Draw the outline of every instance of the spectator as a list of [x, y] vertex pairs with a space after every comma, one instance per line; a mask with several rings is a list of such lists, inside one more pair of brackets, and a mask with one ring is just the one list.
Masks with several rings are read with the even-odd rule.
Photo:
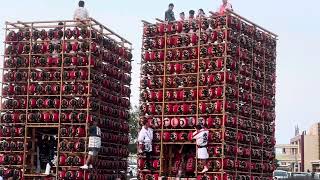
[[209, 155], [207, 151], [207, 147], [208, 141], [209, 131], [203, 127], [204, 126], [200, 124], [196, 126], [196, 130], [193, 134], [193, 139], [197, 140], [196, 141], [197, 149], [198, 147], [197, 154], [197, 158], [199, 159], [203, 166], [204, 167], [201, 173], [204, 173], [208, 171], [207, 162], [206, 162], [209, 157]]
[[180, 14], [180, 21], [185, 21], [185, 14], [186, 13], [182, 12]]
[[95, 160], [98, 155], [98, 153], [101, 147], [101, 129], [97, 126], [98, 122], [96, 121], [94, 121], [92, 126], [90, 126], [89, 131], [89, 135], [88, 150], [89, 148], [88, 156], [84, 165], [79, 168], [84, 169], [93, 168], [92, 165], [92, 161], [96, 161]]
[[197, 18], [204, 17], [205, 17], [206, 14], [205, 13], [203, 9], [199, 9], [198, 12]]
[[194, 10], [190, 10], [189, 13], [189, 20], [193, 20], [194, 19], [195, 11]]
[[174, 6], [173, 2], [172, 4], [171, 2], [168, 7], [168, 9], [165, 13], [165, 21], [170, 22], [176, 21], [175, 20], [175, 18], [173, 10]]
[[87, 20], [89, 18], [89, 14], [87, 10], [84, 6], [85, 6], [85, 2], [81, 0], [80, 0], [78, 4], [79, 7], [75, 10], [73, 18], [76, 21], [80, 21]]
[[[153, 129], [148, 126], [150, 126], [148, 122], [147, 121], [143, 121], [142, 124], [143, 125], [140, 131], [138, 136], [139, 148], [140, 153], [141, 153], [145, 154], [146, 158], [146, 162], [149, 162], [150, 158], [151, 160], [152, 149], [153, 133]], [[147, 164], [147, 169], [150, 169], [151, 164]]]
[[222, 4], [219, 9], [218, 12], [220, 15], [224, 14], [227, 10], [232, 11], [233, 11], [233, 9], [231, 3], [228, 2], [228, 0], [222, 0]]

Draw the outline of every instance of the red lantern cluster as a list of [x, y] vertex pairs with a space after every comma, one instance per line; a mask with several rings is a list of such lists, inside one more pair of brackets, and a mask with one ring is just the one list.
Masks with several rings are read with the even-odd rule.
[[[275, 140], [274, 136], [275, 118], [275, 90], [276, 38], [273, 34], [263, 30], [257, 26], [231, 14], [171, 23], [144, 24], [142, 60], [141, 70], [140, 119], [147, 120], [154, 129], [154, 160], [159, 160], [157, 156], [162, 152], [164, 156], [162, 172], [156, 171], [150, 174], [144, 164], [153, 164], [140, 157], [140, 179], [152, 179], [160, 174], [171, 172], [170, 176], [175, 177], [179, 167], [179, 153], [170, 153], [166, 150], [170, 146], [174, 148], [180, 144], [192, 144], [192, 132], [196, 124], [202, 124], [209, 129], [208, 145], [209, 159], [209, 174], [196, 176], [189, 173], [190, 178], [227, 180], [228, 179], [271, 179], [274, 166], [274, 148]], [[188, 170], [201, 172], [203, 168], [199, 162], [196, 169], [195, 162], [186, 166]], [[173, 164], [168, 164], [165, 160], [173, 157]], [[227, 173], [221, 175], [222, 170]]]
[[[101, 31], [97, 28], [85, 27], [76, 27], [74, 22], [63, 22], [63, 25], [57, 26], [58, 22], [54, 23], [48, 23], [44, 29], [33, 28], [15, 29], [16, 25], [7, 30], [5, 41], [5, 54], [3, 76], [2, 103], [0, 115], [0, 164], [5, 168], [14, 171], [0, 173], [5, 178], [21, 179], [25, 175], [20, 171], [16, 171], [15, 167], [19, 169], [26, 169], [22, 165], [30, 166], [30, 153], [23, 159], [24, 151], [30, 151], [36, 143], [32, 143], [36, 137], [32, 137], [31, 130], [25, 130], [26, 126], [42, 128], [40, 133], [51, 134], [56, 131], [58, 157], [59, 171], [57, 179], [113, 179], [124, 176], [127, 169], [127, 165], [124, 159], [128, 157], [129, 129], [128, 123], [131, 91], [130, 86], [131, 82], [132, 56], [130, 44], [123, 39], [117, 40], [105, 35], [109, 30], [100, 25]], [[102, 146], [99, 159], [94, 170], [86, 173], [82, 170], [75, 170], [75, 167], [83, 166], [88, 148], [88, 128], [96, 121], [101, 129]], [[46, 132], [47, 128], [56, 128], [51, 132]], [[23, 140], [27, 139], [27, 145]], [[14, 175], [18, 172], [19, 177]]]

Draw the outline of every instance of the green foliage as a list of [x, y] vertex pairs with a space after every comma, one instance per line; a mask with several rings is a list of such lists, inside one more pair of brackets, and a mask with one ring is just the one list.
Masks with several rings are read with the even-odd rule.
[[276, 168], [277, 168], [281, 165], [279, 165], [279, 162], [276, 158], [275, 161], [274, 160]]
[[130, 111], [129, 126], [130, 131], [129, 136], [130, 140], [130, 144], [135, 144], [137, 139], [138, 133], [140, 128], [139, 123], [139, 111], [138, 107], [134, 106], [136, 107], [132, 108], [131, 113]]
[[134, 144], [129, 144], [128, 146], [129, 152], [133, 154], [137, 154], [137, 144], [136, 143]]

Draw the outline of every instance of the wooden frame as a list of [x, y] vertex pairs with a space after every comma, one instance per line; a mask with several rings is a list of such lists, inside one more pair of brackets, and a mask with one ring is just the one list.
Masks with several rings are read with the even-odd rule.
[[[28, 129], [32, 127], [32, 134], [33, 134], [31, 142], [34, 148], [36, 143], [35, 134], [35, 128], [51, 128], [53, 127], [58, 129], [57, 140], [57, 158], [60, 154], [59, 146], [61, 139], [71, 139], [75, 137], [62, 137], [60, 132], [61, 126], [84, 126], [86, 131], [85, 135], [86, 136], [78, 139], [85, 139], [85, 152], [75, 153], [76, 154], [82, 154], [82, 157], [87, 158], [84, 156], [88, 151], [87, 147], [88, 143], [88, 135], [89, 123], [73, 123], [75, 122], [66, 123], [61, 121], [61, 113], [66, 110], [73, 111], [86, 112], [87, 118], [93, 114], [100, 118], [105, 118], [116, 119], [100, 113], [93, 113], [89, 105], [92, 100], [92, 92], [89, 92], [92, 86], [103, 91], [106, 89], [101, 85], [92, 84], [91, 74], [105, 74], [93, 69], [95, 65], [92, 65], [90, 60], [93, 55], [91, 48], [93, 40], [92, 33], [93, 31], [102, 37], [110, 40], [117, 44], [118, 47], [124, 48], [126, 52], [131, 53], [132, 49], [132, 43], [116, 33], [93, 18], [88, 19], [88, 20], [81, 22], [71, 20], [51, 21], [44, 21], [24, 22], [18, 21], [14, 23], [10, 22], [5, 22], [5, 32], [6, 38], [9, 31], [16, 31], [20, 29], [29, 29], [31, 34], [29, 41], [21, 41], [21, 43], [29, 43], [30, 50], [28, 54], [17, 55], [28, 59], [28, 63], [27, 67], [21, 68], [12, 68], [2, 67], [2, 80], [1, 87], [3, 90], [5, 84], [24, 83], [28, 89], [31, 83], [57, 83], [60, 87], [59, 94], [55, 95], [31, 95], [27, 88], [27, 94], [23, 95], [9, 95], [1, 94], [0, 98], [1, 104], [1, 113], [11, 109], [5, 109], [2, 105], [3, 100], [10, 98], [26, 98], [26, 102], [29, 102], [29, 98], [34, 97], [55, 97], [59, 98], [61, 103], [63, 98], [74, 97], [82, 97], [86, 99], [87, 107], [85, 108], [76, 108], [64, 109], [60, 102], [59, 109], [29, 109], [28, 105], [23, 109], [12, 109], [10, 110], [25, 111], [26, 117], [24, 123], [18, 124], [0, 122], [0, 124], [11, 125], [13, 126], [20, 125], [25, 128], [23, 140], [25, 145], [23, 153], [23, 164], [20, 166], [22, 171], [22, 176], [28, 179], [37, 179], [45, 175], [35, 173], [35, 172], [26, 173], [26, 167], [28, 166], [26, 158], [30, 153], [37, 153], [35, 152], [27, 152], [27, 143], [31, 140], [28, 136]], [[89, 58], [87, 66], [64, 66], [63, 62], [60, 67], [32, 67], [30, 59], [34, 56], [43, 56], [45, 57], [53, 55], [51, 53], [41, 54], [33, 54], [31, 50], [34, 43], [48, 43], [52, 40], [47, 39], [43, 40], [35, 40], [31, 37], [34, 31], [46, 30], [56, 28], [59, 21], [64, 24], [58, 27], [61, 27], [63, 31], [63, 36], [59, 41], [60, 43], [65, 44], [65, 42], [88, 42], [89, 44], [88, 51], [84, 54]], [[30, 76], [31, 70], [41, 69], [42, 71], [51, 70], [56, 70], [61, 72], [60, 81], [33, 81], [28, 78], [26, 83], [24, 82], [4, 82], [4, 72], [6, 71], [19, 70], [26, 71]], [[56, 123], [32, 123], [28, 122], [28, 114], [31, 111], [42, 111], [44, 110], [55, 110], [59, 112], [59, 121]], [[62, 85], [67, 82], [72, 83], [85, 83], [88, 89], [87, 93], [80, 95], [71, 94], [67, 95], [63, 94], [62, 89]], [[89, 72], [86, 80], [75, 80], [65, 81], [63, 78], [63, 72], [67, 69], [85, 69]], [[68, 28], [80, 27], [84, 27], [88, 30], [89, 34], [88, 38], [76, 39], [67, 39], [64, 32]], [[59, 166], [59, 162], [57, 162], [54, 177], [58, 180], [59, 171], [63, 169], [74, 169], [74, 167], [64, 166]], [[126, 175], [127, 168], [123, 169], [110, 169], [113, 175], [117, 177], [121, 175]], [[98, 155], [99, 157], [113, 161], [124, 161], [127, 159], [122, 157]], [[119, 136], [123, 136], [126, 134], [119, 129], [114, 131], [105, 128], [101, 128], [106, 132], [111, 132]], [[103, 142], [104, 145], [111, 146], [117, 149], [126, 147], [120, 143], [107, 143]], [[109, 77], [111, 82], [116, 82], [125, 87], [130, 88], [130, 83], [128, 84]], [[62, 46], [62, 52], [55, 55], [61, 55], [62, 61], [66, 55], [76, 55], [79, 53], [65, 53]], [[5, 40], [4, 43], [4, 49], [6, 49], [7, 45], [16, 43], [18, 42]], [[121, 68], [111, 65], [122, 71], [130, 76], [131, 72], [123, 70]], [[99, 105], [99, 110], [101, 105], [106, 103], [100, 99], [96, 99]], [[113, 94], [121, 98], [127, 98], [130, 102], [130, 96], [126, 97], [115, 94]], [[100, 48], [105, 52], [113, 53], [109, 49]], [[102, 52], [96, 59], [102, 61]], [[4, 63], [5, 59], [12, 55], [4, 54]], [[0, 165], [0, 168], [5, 167], [11, 167], [6, 165]], [[85, 175], [91, 171], [84, 171], [84, 177]], [[132, 64], [132, 60], [127, 60], [130, 65]], [[34, 155], [31, 155], [31, 161], [33, 162]], [[118, 108], [119, 105], [112, 105]], [[102, 47], [102, 43], [97, 45]], [[61, 152], [65, 154], [69, 152]], [[124, 109], [129, 110], [129, 108]]]
[[[186, 32], [169, 34], [165, 31], [164, 35], [161, 34], [142, 37], [142, 44], [145, 39], [151, 39], [164, 38], [165, 45], [163, 49], [155, 49], [157, 48], [145, 49], [142, 46], [142, 53], [149, 51], [164, 51], [164, 61], [145, 61], [142, 58], [141, 67], [146, 64], [163, 64], [164, 69], [164, 73], [160, 75], [145, 75], [141, 72], [141, 81], [143, 78], [154, 77], [163, 78], [163, 88], [148, 88], [140, 87], [140, 94], [142, 90], [153, 91], [162, 91], [163, 98], [160, 102], [155, 101], [153, 102], [140, 100], [140, 105], [145, 104], [162, 104], [162, 110], [161, 114], [153, 115], [140, 115], [141, 118], [149, 117], [150, 118], [156, 117], [161, 119], [173, 117], [185, 117], [189, 116], [196, 117], [204, 116], [209, 114], [198, 114], [199, 102], [213, 101], [216, 99], [200, 100], [199, 97], [199, 88], [208, 87], [206, 86], [200, 86], [199, 81], [199, 75], [201, 72], [197, 69], [197, 73], [183, 74], [185, 73], [175, 74], [166, 74], [167, 63], [185, 63], [197, 61], [198, 62], [198, 69], [200, 67], [200, 62], [207, 59], [215, 59], [207, 57], [205, 58], [200, 57], [200, 48], [209, 45], [207, 44], [201, 44], [199, 37], [197, 45], [181, 46], [172, 48], [167, 46], [167, 38], [171, 36], [190, 34]], [[164, 106], [168, 103], [182, 103], [185, 102], [195, 102], [197, 107], [197, 114], [183, 115], [175, 114], [169, 115], [164, 113]], [[178, 60], [172, 60], [168, 61], [166, 57], [167, 53], [167, 50], [192, 48], [194, 47], [198, 48], [198, 59]], [[166, 87], [166, 77], [172, 76], [197, 76], [197, 87], [179, 87], [175, 88], [171, 87], [170, 88]], [[182, 101], [166, 100], [165, 95], [167, 90], [181, 90], [183, 89], [197, 89], [197, 95], [196, 100], [188, 101]], [[217, 17], [226, 17], [226, 26], [224, 26], [224, 30], [233, 28], [228, 26], [227, 17], [233, 17], [240, 21], [245, 23], [262, 32], [277, 41], [277, 35], [241, 16], [233, 12], [228, 12], [224, 15], [220, 16], [215, 14], [207, 18], [209, 19]], [[195, 144], [191, 142], [164, 142], [162, 137], [160, 141], [154, 144], [160, 144], [160, 169], [157, 171], [153, 171], [150, 173], [155, 173], [162, 176], [170, 172], [163, 172], [162, 162], [163, 156], [163, 145]], [[226, 172], [231, 172], [237, 174], [244, 174], [262, 176], [273, 176], [269, 173], [262, 171], [260, 173], [249, 170], [244, 172], [237, 169], [233, 171], [222, 169], [217, 172], [208, 172], [208, 174], [220, 174], [222, 175]], [[229, 114], [226, 109], [226, 103], [229, 99], [226, 94], [227, 82], [226, 78], [224, 78], [223, 84], [213, 85], [214, 88], [218, 86], [223, 87], [223, 109], [221, 113], [212, 115], [222, 116], [223, 120]], [[266, 134], [266, 132], [259, 133], [249, 130], [244, 130], [238, 126], [238, 122], [235, 128], [229, 128], [223, 122], [221, 130], [223, 134], [228, 129], [235, 130], [236, 133], [241, 132], [246, 132], [251, 136], [256, 134], [265, 135], [269, 137], [274, 137], [274, 131], [272, 135]], [[166, 131], [172, 132], [173, 131], [190, 131], [193, 129], [187, 128], [186, 129], [180, 128], [165, 128], [162, 121], [160, 128], [155, 130], [155, 132], [161, 132], [162, 135]], [[262, 124], [270, 123], [263, 119], [257, 120], [250, 112], [250, 117], [242, 117], [238, 109], [235, 113], [237, 117], [247, 119], [251, 122], [258, 122]], [[262, 71], [264, 75], [262, 85], [266, 87], [266, 74], [267, 74], [265, 62], [270, 59], [265, 58], [265, 52], [264, 50], [263, 63], [263, 69]], [[223, 55], [224, 63], [224, 67], [222, 72], [224, 72], [224, 77], [227, 77], [227, 60], [230, 56], [225, 50]], [[266, 149], [270, 151], [270, 148], [265, 145], [256, 145], [250, 142], [246, 147], [261, 149], [262, 151]], [[239, 157], [236, 154], [235, 161], [245, 159], [251, 162], [257, 162], [257, 159]], [[230, 158], [225, 156], [224, 148], [222, 148], [222, 168], [224, 165], [224, 158]], [[142, 20], [145, 26], [153, 26], [159, 24], [157, 23], [153, 24]], [[227, 44], [230, 41], [224, 36], [224, 41], [225, 49], [227, 49]], [[239, 96], [235, 99], [238, 107], [242, 101]], [[253, 59], [250, 64], [252, 71], [256, 68]], [[230, 143], [225, 140], [223, 135], [221, 146]], [[251, 71], [250, 81], [255, 83], [255, 79]], [[192, 33], [196, 33], [200, 37], [202, 29], [201, 26], [198, 31]], [[196, 161], [196, 170], [195, 172], [196, 176], [201, 175], [197, 170], [198, 163]], [[243, 146], [244, 144], [240, 143], [237, 138], [235, 145]], [[254, 106], [252, 101], [249, 102], [250, 108], [258, 108]], [[251, 94], [255, 94], [251, 85], [249, 92]], [[259, 96], [265, 97], [266, 95], [264, 90]], [[264, 156], [258, 161], [264, 163], [265, 163]], [[159, 23], [168, 24], [168, 22], [164, 22], [156, 19]], [[249, 53], [254, 55], [254, 51], [252, 47]], [[240, 90], [240, 83], [236, 83], [236, 87]], [[241, 47], [239, 39], [235, 44]], [[237, 78], [240, 76], [240, 72], [236, 71]], [[264, 105], [261, 109], [263, 112], [266, 110]], [[240, 62], [240, 56], [236, 61]], [[198, 20], [200, 25], [202, 20]], [[212, 143], [217, 145], [220, 143]], [[241, 29], [239, 34], [242, 34]]]

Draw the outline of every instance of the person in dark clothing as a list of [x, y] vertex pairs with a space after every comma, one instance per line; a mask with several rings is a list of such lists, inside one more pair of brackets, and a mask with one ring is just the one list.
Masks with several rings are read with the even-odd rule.
[[48, 157], [49, 157], [48, 161], [46, 165], [45, 175], [49, 175], [50, 173], [51, 167], [55, 166], [57, 162], [57, 157], [55, 153], [55, 152], [57, 149], [57, 141], [55, 137], [53, 136], [51, 136], [48, 142], [49, 152]]
[[79, 168], [84, 169], [93, 168], [92, 165], [92, 161], [94, 161], [97, 156], [99, 151], [101, 147], [101, 129], [97, 126], [97, 122], [95, 120], [93, 124], [89, 129], [89, 137], [88, 150], [89, 148], [88, 156], [84, 165]]
[[171, 22], [175, 21], [175, 18], [173, 10], [174, 6], [175, 5], [171, 3], [171, 5], [170, 3], [168, 9], [165, 13], [165, 21], [170, 22]]
[[62, 30], [63, 28], [64, 23], [63, 22], [59, 22], [58, 25], [59, 26], [54, 29], [56, 30]]
[[194, 19], [195, 11], [194, 10], [190, 10], [189, 13], [189, 20], [193, 20]]

